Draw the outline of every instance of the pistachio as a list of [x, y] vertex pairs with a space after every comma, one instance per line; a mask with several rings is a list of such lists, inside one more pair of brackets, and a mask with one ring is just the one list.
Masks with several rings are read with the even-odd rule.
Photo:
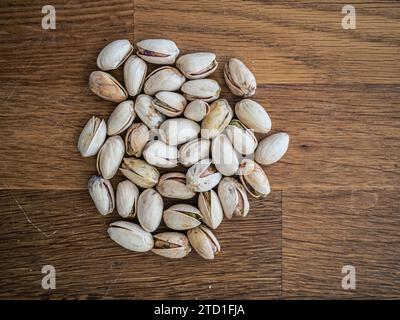
[[116, 204], [117, 210], [119, 214], [122, 218], [132, 218], [136, 216], [136, 210], [137, 202], [139, 194], [139, 190], [135, 184], [128, 180], [124, 180], [119, 183], [117, 187], [116, 196]]
[[107, 127], [107, 134], [111, 136], [112, 135], [120, 134], [131, 126], [135, 118], [135, 114], [134, 105], [133, 101], [129, 100], [120, 103], [114, 110], [111, 114], [108, 120]]
[[187, 235], [191, 245], [199, 255], [206, 259], [214, 259], [217, 254], [221, 251], [220, 245], [217, 239], [211, 231], [206, 226], [201, 225], [193, 229], [188, 230]]
[[253, 130], [258, 133], [268, 133], [271, 129], [271, 121], [269, 116], [264, 107], [259, 104], [253, 100], [249, 99], [243, 99], [235, 105], [235, 112], [240, 121], [249, 128]]
[[191, 80], [186, 82], [182, 85], [181, 89], [186, 99], [190, 101], [197, 100], [202, 100], [207, 102], [211, 102], [219, 98], [220, 93], [221, 89], [217, 81], [210, 79], [200, 79], [196, 80]]
[[154, 95], [158, 92], [163, 91], [176, 91], [180, 89], [182, 85], [186, 80], [184, 76], [175, 68], [167, 66], [163, 66], [155, 70], [148, 75], [145, 80], [144, 86], [144, 90], [145, 94], [150, 95]]
[[150, 164], [162, 168], [175, 168], [178, 164], [178, 150], [175, 146], [171, 146], [161, 141], [152, 141], [147, 144], [143, 152], [144, 159]]
[[236, 174], [239, 168], [239, 161], [236, 153], [230, 141], [226, 135], [220, 134], [212, 140], [211, 152], [213, 161], [217, 170], [224, 176], [230, 176]]
[[187, 167], [191, 166], [196, 163], [203, 159], [207, 159], [209, 157], [211, 141], [210, 140], [200, 139], [195, 139], [190, 141], [189, 141], [180, 147], [178, 154], [179, 161], [183, 166]]
[[128, 130], [125, 137], [125, 148], [127, 154], [133, 156], [140, 157], [146, 144], [150, 140], [149, 129], [145, 124], [141, 123], [134, 123]]
[[139, 222], [143, 229], [149, 232], [155, 231], [159, 226], [162, 218], [163, 210], [163, 200], [161, 196], [158, 192], [153, 189], [145, 189], [140, 195], [138, 199], [137, 211], [137, 215]]
[[267, 196], [270, 192], [270, 185], [267, 177], [265, 173], [261, 167], [256, 163], [252, 160], [248, 159], [243, 159], [240, 165], [240, 179], [244, 187], [249, 194], [255, 198], [261, 198]]
[[177, 204], [170, 207], [164, 211], [163, 215], [163, 219], [165, 223], [170, 229], [177, 230], [187, 230], [199, 226], [201, 222], [202, 216], [199, 210], [192, 205], [184, 204]]
[[154, 246], [152, 252], [161, 256], [174, 259], [182, 258], [188, 255], [191, 251], [191, 247], [187, 237], [184, 234], [176, 232], [162, 232], [164, 233], [159, 233], [153, 236], [154, 240]]
[[255, 161], [263, 165], [269, 165], [274, 163], [280, 160], [286, 152], [288, 148], [289, 142], [289, 135], [286, 133], [276, 133], [265, 138], [261, 141], [255, 153]]
[[161, 135], [161, 139], [166, 143], [173, 146], [179, 145], [191, 140], [197, 138], [200, 131], [200, 126], [195, 122], [191, 120], [184, 118], [173, 118], [165, 121], [160, 125], [159, 131]]
[[204, 192], [210, 190], [216, 186], [222, 178], [222, 174], [218, 172], [213, 164], [211, 159], [204, 159], [191, 166], [187, 172], [187, 184], [189, 188], [196, 192]]
[[225, 81], [228, 86], [230, 90], [234, 95], [244, 97], [248, 97], [254, 95], [257, 87], [256, 80], [253, 74], [246, 66], [243, 62], [235, 58], [231, 58], [226, 64], [224, 68], [224, 75]]
[[227, 100], [223, 99], [219, 99], [211, 104], [210, 108], [210, 112], [208, 114], [203, 120], [201, 124], [201, 134], [202, 138], [207, 139], [213, 139], [225, 129], [228, 125], [232, 119], [233, 115], [233, 111], [229, 104]]
[[159, 178], [159, 174], [158, 170], [154, 167], [150, 165], [143, 160], [134, 158], [124, 158], [120, 170], [123, 175], [130, 180], [135, 184], [140, 187], [145, 188], [151, 188], [157, 184]]
[[92, 116], [86, 124], [81, 133], [79, 137], [78, 144], [78, 149], [83, 157], [89, 157], [97, 154], [104, 142], [106, 138], [107, 131], [107, 127], [105, 121], [97, 117]]
[[200, 193], [198, 199], [198, 206], [203, 217], [203, 222], [212, 229], [216, 229], [219, 226], [223, 219], [223, 210], [219, 199], [216, 192], [214, 190], [210, 190], [205, 192]]
[[251, 129], [249, 129], [237, 119], [233, 119], [227, 127], [225, 131], [231, 142], [236, 151], [245, 156], [253, 153], [256, 148], [258, 143], [256, 138]]
[[166, 39], [146, 39], [136, 43], [137, 50], [138, 48], [137, 55], [139, 56], [144, 60], [151, 63], [156, 64], [174, 64], [176, 58], [179, 54], [179, 49], [173, 41]]
[[216, 56], [214, 53], [206, 52], [200, 52], [196, 53], [187, 54], [182, 56], [177, 60], [176, 65], [181, 72], [183, 73], [186, 78], [191, 79], [197, 79], [204, 78], [213, 73], [217, 68], [218, 64], [216, 60]]
[[235, 179], [230, 177], [226, 177], [221, 180], [218, 186], [218, 195], [220, 200], [226, 217], [230, 219], [234, 216], [244, 217], [248, 214], [249, 210], [249, 204], [247, 196], [246, 191], [242, 184]]
[[124, 79], [125, 86], [127, 91], [130, 96], [135, 96], [139, 94], [143, 86], [147, 71], [147, 66], [145, 62], [141, 59], [135, 55], [131, 55], [125, 63], [123, 71]]
[[184, 115], [185, 117], [194, 121], [198, 122], [202, 121], [205, 116], [209, 113], [210, 109], [210, 107], [208, 103], [202, 100], [194, 100], [187, 105], [184, 111]]
[[117, 40], [113, 41], [104, 47], [99, 54], [97, 60], [97, 65], [101, 70], [106, 71], [117, 69], [129, 56], [133, 52], [133, 47], [129, 41], [129, 40], [124, 39], [122, 40]]
[[153, 247], [154, 244], [152, 235], [144, 230], [138, 225], [130, 222], [124, 221], [118, 221], [110, 224], [110, 225], [107, 231], [111, 239], [123, 247], [129, 250], [139, 252], [143, 252], [150, 251]]
[[123, 158], [125, 151], [124, 142], [122, 138], [118, 136], [112, 136], [108, 138], [98, 153], [97, 160], [96, 164], [98, 173], [106, 179], [111, 179], [117, 172]]
[[89, 86], [93, 93], [106, 100], [119, 103], [127, 99], [128, 95], [124, 88], [114, 77], [107, 73], [102, 71], [94, 71], [90, 74], [89, 81]]
[[151, 96], [140, 94], [136, 100], [135, 106], [135, 110], [138, 116], [146, 125], [150, 129], [154, 129], [158, 128], [165, 120], [165, 116], [158, 111], [152, 106], [152, 102], [153, 98]]
[[106, 215], [111, 213], [114, 209], [115, 205], [115, 201], [114, 192], [110, 181], [98, 176], [93, 175], [88, 182], [88, 190], [91, 197], [97, 209], [102, 215]]
[[186, 184], [186, 176], [184, 173], [176, 172], [171, 172], [165, 174], [161, 176], [157, 185], [157, 191], [163, 196], [168, 198], [185, 199], [189, 199], [194, 198], [195, 194]]
[[174, 117], [178, 116], [182, 114], [187, 104], [186, 98], [180, 94], [174, 92], [162, 91], [157, 93], [152, 101], [152, 106], [157, 110], [165, 115], [169, 117]]

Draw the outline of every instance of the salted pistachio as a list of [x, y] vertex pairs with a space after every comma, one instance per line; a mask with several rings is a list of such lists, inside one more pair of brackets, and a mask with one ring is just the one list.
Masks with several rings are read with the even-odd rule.
[[127, 154], [132, 156], [141, 157], [144, 148], [146, 144], [150, 139], [149, 130], [145, 124], [141, 123], [133, 123], [131, 127], [128, 130], [125, 136], [125, 148]]
[[176, 62], [177, 68], [183, 73], [186, 78], [191, 79], [197, 79], [204, 78], [213, 73], [217, 69], [218, 65], [215, 54], [210, 52], [198, 52], [196, 53], [192, 53], [181, 56]]
[[136, 185], [129, 180], [124, 180], [119, 183], [117, 187], [116, 196], [116, 207], [119, 214], [122, 218], [132, 218], [136, 216], [136, 210], [137, 202], [139, 194], [139, 191]]
[[145, 94], [150, 95], [154, 95], [158, 92], [163, 91], [176, 91], [180, 89], [182, 85], [186, 80], [185, 78], [176, 68], [168, 66], [164, 66], [155, 70], [148, 75], [145, 80], [144, 86], [144, 90]]
[[162, 140], [166, 143], [174, 146], [182, 144], [193, 139], [197, 138], [200, 131], [200, 126], [195, 122], [191, 120], [184, 118], [173, 118], [165, 121], [160, 125], [159, 131]]
[[159, 226], [162, 218], [163, 212], [163, 200], [161, 196], [158, 192], [153, 189], [145, 189], [140, 195], [138, 199], [137, 210], [137, 215], [139, 222], [143, 229], [149, 232], [154, 232]]
[[230, 123], [226, 128], [225, 131], [231, 142], [236, 151], [245, 156], [253, 153], [256, 148], [258, 144], [257, 139], [251, 129], [247, 128], [243, 123], [236, 119], [233, 119]]
[[251, 159], [243, 159], [240, 165], [239, 174], [240, 172], [240, 179], [244, 187], [249, 194], [255, 198], [261, 198], [267, 196], [270, 192], [270, 185], [267, 177], [265, 173], [261, 167]]
[[257, 87], [256, 80], [253, 74], [243, 62], [236, 58], [232, 58], [225, 64], [224, 71], [224, 75], [225, 81], [230, 90], [234, 95], [244, 97], [248, 97], [254, 95]]
[[230, 219], [234, 216], [244, 217], [248, 214], [249, 210], [249, 204], [245, 188], [243, 186], [240, 182], [235, 179], [231, 177], [226, 177], [221, 180], [218, 186], [218, 196], [220, 200], [226, 217]]
[[174, 117], [178, 116], [182, 114], [187, 104], [186, 99], [181, 94], [174, 92], [162, 91], [157, 93], [152, 101], [152, 106], [157, 110], [165, 115], [169, 117]]
[[102, 71], [94, 71], [90, 74], [89, 81], [89, 86], [93, 93], [106, 100], [119, 103], [127, 99], [128, 95], [125, 89], [114, 77], [107, 73]]
[[154, 244], [153, 239], [151, 233], [147, 232], [137, 224], [125, 221], [118, 221], [110, 224], [110, 225], [107, 231], [111, 239], [123, 247], [129, 250], [139, 252], [146, 252], [152, 249]]
[[186, 174], [179, 172], [171, 172], [165, 174], [161, 176], [158, 183], [156, 187], [157, 191], [163, 196], [168, 198], [183, 199], [189, 199], [194, 198], [195, 194], [186, 184]]
[[189, 188], [196, 192], [204, 192], [210, 190], [216, 186], [222, 178], [221, 173], [217, 171], [217, 170], [213, 164], [211, 159], [203, 159], [192, 166], [188, 169], [186, 177], [187, 179], [187, 184]]
[[200, 226], [192, 229], [188, 230], [187, 235], [191, 245], [199, 255], [206, 259], [214, 259], [216, 255], [218, 255], [221, 249], [218, 240], [214, 235], [211, 230], [201, 224]]
[[147, 71], [147, 64], [140, 58], [135, 55], [131, 55], [127, 60], [124, 65], [123, 71], [125, 87], [127, 91], [130, 96], [135, 96], [140, 93], [143, 86]]
[[97, 154], [104, 142], [106, 138], [107, 131], [107, 127], [105, 121], [93, 115], [86, 124], [81, 133], [78, 140], [78, 149], [83, 157], [89, 157]]
[[228, 137], [224, 134], [220, 134], [212, 140], [211, 151], [213, 162], [216, 168], [222, 175], [227, 176], [231, 176], [238, 173], [239, 165], [239, 160], [237, 155]]
[[158, 111], [152, 106], [152, 102], [153, 98], [150, 96], [144, 94], [140, 94], [136, 99], [135, 106], [135, 111], [138, 116], [149, 129], [155, 129], [159, 127], [165, 120], [165, 116]]
[[179, 149], [178, 155], [179, 163], [186, 167], [192, 166], [194, 164], [200, 161], [200, 160], [209, 158], [211, 144], [210, 140], [202, 139], [195, 139], [189, 141], [182, 145]]
[[134, 120], [136, 115], [134, 108], [134, 102], [130, 100], [127, 100], [120, 103], [114, 110], [111, 114], [108, 120], [107, 127], [107, 134], [111, 136], [112, 135], [120, 134], [121, 133], [130, 127]]
[[239, 119], [244, 125], [258, 133], [268, 133], [271, 129], [272, 123], [271, 125], [271, 120], [266, 110], [258, 103], [253, 100], [249, 99], [244, 99], [240, 101], [235, 105], [235, 111], [236, 115]]
[[217, 194], [214, 190], [210, 190], [205, 192], [200, 193], [198, 199], [198, 206], [201, 213], [203, 217], [203, 221], [206, 225], [212, 229], [216, 229], [219, 226], [223, 219], [223, 210], [219, 199]]
[[162, 232], [164, 233], [159, 233], [153, 236], [154, 240], [154, 246], [152, 252], [158, 255], [169, 258], [175, 259], [182, 258], [188, 255], [191, 251], [191, 247], [187, 237], [184, 234], [176, 232]]
[[98, 173], [106, 179], [111, 179], [117, 172], [125, 153], [124, 141], [119, 135], [115, 135], [108, 138], [100, 150], [97, 156], [97, 160], [96, 165]]
[[211, 104], [210, 111], [206, 117], [202, 120], [201, 125], [201, 134], [202, 138], [207, 139], [213, 139], [225, 129], [228, 125], [232, 119], [233, 115], [233, 111], [226, 99], [219, 99]]
[[103, 215], [107, 215], [111, 213], [114, 209], [115, 205], [115, 200], [114, 191], [110, 181], [99, 176], [93, 175], [88, 182], [88, 190], [91, 197], [98, 211]]
[[199, 210], [195, 207], [191, 205], [185, 204], [177, 204], [170, 207], [164, 211], [163, 215], [163, 219], [167, 227], [174, 230], [187, 230], [199, 226], [201, 223], [202, 216]]
[[147, 144], [143, 152], [143, 157], [148, 163], [157, 167], [164, 168], [175, 168], [178, 164], [178, 149], [174, 146], [168, 145], [162, 141], [156, 140], [157, 141], [152, 141]]
[[209, 113], [210, 109], [210, 107], [208, 103], [202, 100], [194, 100], [189, 103], [186, 107], [184, 111], [184, 115], [185, 117], [194, 121], [198, 122], [202, 121], [205, 116]]
[[122, 164], [120, 168], [121, 173], [135, 184], [140, 187], [145, 188], [151, 188], [157, 184], [159, 177], [159, 173], [157, 169], [143, 160], [131, 157], [132, 158], [124, 158]]
[[179, 49], [173, 41], [166, 39], [146, 39], [136, 43], [137, 51], [137, 55], [147, 62], [155, 64], [174, 64], [176, 58], [179, 54]]
[[288, 148], [289, 142], [289, 135], [286, 133], [280, 132], [282, 133], [277, 133], [269, 136], [263, 139], [260, 143], [255, 152], [255, 161], [262, 165], [267, 165], [272, 164], [280, 160], [286, 152]]
[[202, 100], [207, 102], [211, 102], [219, 98], [221, 88], [217, 81], [210, 79], [198, 79], [196, 80], [191, 80], [186, 82], [182, 85], [181, 89], [186, 99], [190, 101], [197, 100]]
[[99, 54], [97, 58], [97, 65], [101, 70], [106, 71], [117, 69], [129, 56], [133, 52], [133, 47], [129, 41], [130, 40], [123, 39], [121, 40], [117, 40], [113, 41], [104, 47]]

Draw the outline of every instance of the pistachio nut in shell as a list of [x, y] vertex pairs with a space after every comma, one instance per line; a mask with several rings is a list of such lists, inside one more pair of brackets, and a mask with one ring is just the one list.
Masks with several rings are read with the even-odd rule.
[[207, 102], [211, 102], [219, 98], [220, 92], [221, 92], [221, 88], [218, 82], [212, 79], [198, 79], [196, 80], [191, 80], [186, 82], [182, 85], [181, 89], [186, 99], [190, 101], [197, 100], [202, 100]]
[[267, 196], [270, 192], [270, 185], [267, 177], [265, 173], [261, 167], [251, 159], [243, 159], [240, 165], [239, 173], [240, 175], [240, 179], [244, 187], [249, 194], [255, 198], [261, 198]]
[[234, 216], [244, 217], [248, 214], [249, 210], [249, 203], [245, 188], [243, 186], [240, 182], [235, 179], [231, 177], [226, 177], [221, 180], [218, 186], [218, 195], [226, 217], [230, 219]]
[[226, 99], [219, 99], [211, 104], [210, 111], [205, 118], [201, 121], [201, 134], [202, 138], [207, 139], [213, 139], [225, 129], [233, 118], [233, 111]]
[[167, 120], [162, 123], [159, 129], [161, 135], [161, 139], [166, 143], [173, 146], [179, 145], [196, 138], [200, 132], [200, 128], [199, 124], [191, 120], [184, 118], [172, 118]]
[[219, 226], [223, 219], [223, 210], [219, 199], [217, 194], [214, 190], [210, 190], [205, 192], [200, 193], [198, 199], [198, 206], [203, 218], [203, 222], [212, 229], [216, 229]]
[[177, 56], [179, 55], [179, 50], [175, 43], [168, 39], [146, 39], [136, 43], [137, 51], [137, 55], [147, 62], [155, 64], [174, 64]]
[[205, 116], [209, 113], [210, 109], [210, 107], [208, 103], [202, 100], [194, 100], [189, 103], [186, 107], [184, 111], [184, 117], [185, 117], [194, 121], [199, 122], [203, 120]]
[[214, 259], [216, 255], [218, 255], [221, 249], [218, 240], [214, 235], [211, 230], [201, 224], [200, 226], [192, 229], [188, 230], [187, 235], [191, 245], [199, 255], [206, 259]]
[[130, 100], [127, 100], [120, 103], [113, 111], [108, 119], [107, 126], [107, 134], [110, 136], [122, 133], [124, 131], [129, 128], [135, 119], [135, 115], [134, 102]]
[[233, 119], [230, 123], [225, 130], [226, 134], [231, 142], [236, 151], [245, 156], [251, 154], [253, 154], [258, 144], [257, 138], [255, 136], [252, 130], [248, 128], [242, 123], [238, 119]]
[[139, 195], [137, 207], [137, 215], [139, 222], [143, 229], [149, 232], [154, 232], [159, 226], [162, 218], [163, 212], [163, 200], [161, 196], [158, 192], [153, 189], [146, 189]]
[[129, 41], [130, 40], [123, 39], [121, 40], [117, 40], [113, 41], [104, 47], [99, 54], [97, 58], [97, 65], [101, 70], [106, 71], [117, 69], [129, 56], [133, 52], [133, 47]]
[[161, 176], [158, 183], [156, 187], [157, 190], [163, 197], [179, 199], [189, 199], [194, 198], [195, 194], [186, 184], [186, 174], [179, 172], [170, 172]]
[[263, 139], [259, 144], [255, 152], [255, 161], [262, 165], [269, 165], [274, 163], [280, 160], [286, 152], [288, 148], [289, 144], [289, 134], [282, 132], [281, 133], [277, 133], [269, 136]]
[[125, 153], [124, 140], [118, 135], [112, 136], [108, 138], [100, 150], [97, 156], [97, 160], [96, 165], [98, 173], [106, 179], [111, 179], [117, 172]]
[[110, 225], [107, 231], [111, 239], [123, 247], [129, 250], [139, 252], [146, 252], [152, 249], [154, 244], [152, 235], [144, 230], [138, 225], [130, 222], [124, 221], [118, 221], [110, 224]]
[[125, 144], [126, 154], [137, 157], [141, 157], [143, 151], [146, 144], [150, 139], [149, 129], [145, 124], [141, 123], [133, 123], [131, 127], [128, 130], [125, 136]]
[[111, 213], [114, 209], [115, 205], [115, 200], [114, 191], [111, 184], [109, 180], [104, 179], [104, 178], [99, 176], [93, 175], [88, 182], [88, 190], [91, 197], [97, 209], [102, 215], [106, 215]]
[[164, 233], [159, 233], [153, 236], [154, 240], [154, 246], [152, 252], [163, 257], [175, 259], [182, 258], [188, 255], [191, 251], [191, 247], [187, 237], [184, 234], [176, 232], [162, 232]]
[[139, 191], [136, 185], [129, 180], [124, 180], [119, 183], [117, 187], [116, 196], [116, 206], [118, 214], [123, 218], [132, 218], [136, 216], [136, 210], [137, 202], [139, 194]]
[[187, 102], [183, 95], [175, 92], [161, 91], [156, 94], [154, 99], [152, 101], [152, 106], [157, 110], [165, 115], [169, 117], [174, 117], [178, 116], [182, 114], [187, 104]]
[[131, 55], [125, 63], [123, 71], [125, 87], [129, 95], [133, 97], [140, 93], [143, 86], [147, 71], [147, 64], [140, 58], [135, 55]]
[[236, 58], [231, 58], [226, 64], [224, 68], [224, 75], [225, 81], [230, 90], [234, 95], [242, 97], [248, 97], [254, 95], [257, 87], [256, 80], [253, 74], [247, 67], [243, 62]]
[[142, 188], [151, 188], [157, 184], [159, 177], [159, 173], [157, 169], [153, 166], [147, 163], [146, 161], [132, 157], [128, 158], [124, 158], [120, 168], [121, 173], [127, 178], [133, 182], [133, 183]]
[[148, 75], [145, 80], [144, 86], [144, 90], [145, 94], [153, 96], [158, 92], [163, 91], [176, 91], [180, 89], [182, 85], [186, 80], [185, 78], [176, 68], [167, 66], [163, 66], [155, 70]]
[[83, 157], [88, 157], [96, 155], [102, 146], [106, 138], [107, 132], [107, 128], [106, 124], [104, 120], [94, 116], [92, 116], [86, 124], [81, 133], [78, 140], [78, 149]]
[[228, 137], [224, 134], [220, 134], [212, 140], [211, 151], [212, 159], [214, 164], [216, 168], [222, 175], [227, 176], [231, 176], [238, 173], [239, 165], [239, 160], [237, 155]]
[[187, 230], [199, 226], [201, 223], [202, 216], [199, 210], [195, 207], [191, 205], [187, 204], [177, 204], [170, 207], [164, 211], [163, 215], [163, 219], [168, 228], [175, 230]]
[[192, 53], [184, 55], [178, 58], [176, 65], [179, 70], [183, 73], [186, 78], [191, 79], [197, 79], [204, 78], [213, 73], [217, 69], [218, 65], [215, 54], [210, 52], [199, 52], [195, 53]]
[[119, 103], [127, 99], [128, 95], [125, 89], [114, 77], [107, 73], [102, 71], [94, 71], [90, 74], [89, 81], [89, 86], [93, 93], [106, 100]]
[[244, 99], [240, 101], [235, 105], [235, 111], [236, 115], [241, 122], [248, 128], [253, 130], [258, 133], [268, 133], [271, 129], [272, 126], [270, 117], [264, 107], [255, 101], [250, 99]]
[[178, 164], [178, 149], [174, 146], [168, 145], [162, 141], [158, 140], [148, 142], [143, 152], [143, 157], [148, 163], [157, 167], [164, 168], [175, 168]]
[[153, 98], [150, 96], [144, 94], [140, 94], [136, 99], [135, 104], [135, 110], [137, 115], [142, 121], [150, 129], [154, 129], [158, 128], [165, 120], [165, 116], [162, 114], [152, 106], [152, 102]]
[[217, 170], [213, 164], [211, 159], [204, 159], [191, 166], [188, 170], [186, 175], [187, 183], [188, 187], [192, 189], [193, 191], [198, 192], [204, 192], [213, 189], [219, 183], [222, 178], [222, 174], [219, 172]]
[[186, 167], [190, 167], [201, 160], [209, 158], [211, 142], [210, 140], [202, 139], [197, 139], [191, 140], [182, 145], [179, 149], [178, 155], [179, 163]]

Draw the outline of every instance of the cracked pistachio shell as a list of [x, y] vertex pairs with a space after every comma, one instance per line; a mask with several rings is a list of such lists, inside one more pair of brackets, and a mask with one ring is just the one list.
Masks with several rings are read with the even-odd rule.
[[110, 225], [107, 231], [111, 239], [123, 247], [129, 250], [139, 252], [146, 252], [152, 249], [154, 244], [152, 235], [144, 230], [138, 225], [130, 222], [124, 221], [118, 221], [110, 224]]
[[159, 177], [159, 173], [157, 169], [149, 164], [145, 161], [141, 159], [134, 158], [124, 158], [122, 164], [120, 168], [121, 173], [127, 178], [133, 182], [133, 183], [142, 188], [151, 188], [157, 184]]
[[179, 54], [179, 49], [173, 41], [166, 39], [146, 39], [136, 43], [137, 51], [137, 55], [147, 62], [155, 64], [164, 64], [168, 65], [170, 64], [174, 64], [176, 58]]
[[225, 131], [231, 142], [236, 151], [245, 156], [253, 153], [257, 146], [258, 142], [251, 129], [249, 129], [243, 124], [238, 120], [234, 119], [227, 127]]
[[143, 157], [148, 163], [157, 167], [164, 168], [175, 168], [178, 164], [178, 149], [174, 146], [168, 145], [162, 141], [157, 140], [148, 143], [145, 148], [143, 152]]
[[89, 86], [93, 93], [106, 100], [119, 103], [127, 99], [128, 95], [125, 89], [114, 77], [107, 73], [102, 71], [94, 71], [90, 74], [89, 81]]
[[185, 204], [177, 204], [170, 207], [164, 211], [163, 215], [163, 219], [168, 228], [175, 230], [187, 230], [199, 226], [201, 223], [202, 216], [199, 210], [195, 207], [191, 205]]
[[209, 113], [210, 109], [210, 107], [208, 103], [204, 101], [200, 100], [194, 100], [187, 105], [184, 111], [184, 115], [185, 117], [194, 121], [198, 122], [202, 121], [205, 116]]
[[222, 178], [221, 172], [218, 172], [213, 164], [211, 159], [203, 159], [192, 166], [188, 170], [186, 175], [187, 183], [188, 187], [192, 189], [193, 191], [198, 192], [204, 192], [212, 189], [219, 183]]
[[136, 216], [136, 210], [137, 202], [139, 194], [139, 190], [135, 184], [128, 180], [124, 180], [119, 183], [117, 187], [116, 196], [116, 205], [117, 211], [122, 218], [132, 218]]
[[186, 99], [190, 101], [197, 100], [202, 100], [207, 102], [211, 102], [219, 98], [221, 88], [217, 81], [210, 79], [198, 79], [196, 80], [192, 80], [188, 81], [183, 84], [181, 89]]
[[159, 226], [162, 218], [163, 212], [163, 200], [161, 196], [158, 192], [153, 189], [146, 189], [139, 195], [137, 207], [137, 215], [139, 222], [143, 229], [149, 232], [154, 232]]
[[200, 160], [209, 158], [211, 144], [210, 140], [200, 139], [195, 139], [190, 141], [189, 141], [180, 147], [178, 154], [179, 163], [186, 167], [189, 167], [200, 161]]
[[117, 69], [129, 56], [133, 52], [133, 47], [129, 41], [129, 40], [124, 39], [122, 40], [117, 40], [113, 41], [104, 47], [99, 54], [97, 60], [97, 65], [101, 70], [106, 71]]
[[152, 252], [163, 257], [175, 259], [182, 258], [188, 255], [191, 251], [191, 247], [187, 237], [184, 234], [176, 232], [162, 232], [164, 233], [159, 233], [153, 236], [154, 240], [154, 246]]
[[201, 134], [202, 138], [207, 139], [213, 139], [225, 129], [228, 125], [232, 119], [233, 115], [233, 111], [226, 99], [219, 99], [211, 104], [210, 111], [206, 117], [202, 120], [201, 125]]
[[253, 100], [249, 99], [244, 99], [240, 101], [235, 105], [235, 111], [236, 115], [241, 122], [250, 129], [251, 129], [258, 133], [268, 133], [271, 129], [272, 123], [271, 125], [271, 120], [265, 108]]
[[189, 199], [194, 198], [195, 194], [186, 184], [186, 176], [184, 173], [176, 172], [171, 172], [165, 174], [161, 176], [157, 185], [157, 191], [163, 196], [168, 198], [183, 199]]
[[143, 86], [147, 71], [147, 66], [145, 62], [141, 59], [135, 55], [131, 55], [125, 63], [123, 71], [125, 87], [127, 91], [130, 96], [135, 96], [139, 94]]
[[267, 177], [265, 173], [261, 167], [256, 163], [252, 160], [248, 159], [243, 159], [240, 165], [240, 179], [244, 187], [249, 194], [255, 198], [262, 198], [266, 196], [270, 193], [270, 185]]
[[149, 129], [145, 124], [141, 123], [133, 123], [131, 127], [128, 130], [125, 137], [125, 144], [126, 154], [137, 157], [141, 157], [144, 148], [146, 144], [150, 139]]
[[203, 217], [203, 221], [206, 225], [212, 229], [216, 229], [221, 223], [223, 219], [223, 210], [219, 199], [216, 192], [213, 190], [208, 191], [200, 193], [198, 199], [198, 206], [201, 213]]
[[155, 70], [149, 74], [145, 80], [144, 86], [144, 90], [145, 94], [153, 96], [158, 92], [163, 91], [176, 91], [180, 89], [182, 85], [186, 80], [185, 78], [176, 68], [167, 66], [163, 66]]
[[107, 215], [111, 213], [114, 209], [115, 205], [115, 200], [114, 191], [111, 184], [109, 180], [104, 179], [104, 178], [99, 176], [93, 175], [88, 182], [88, 190], [91, 197], [98, 211], [103, 215]]
[[220, 134], [212, 140], [211, 152], [212, 156], [213, 162], [216, 168], [222, 175], [227, 176], [231, 176], [237, 173], [239, 168], [239, 161], [236, 152], [233, 147], [228, 137], [224, 134]]
[[183, 73], [186, 78], [191, 79], [197, 79], [204, 78], [213, 73], [217, 69], [218, 65], [215, 54], [210, 52], [200, 52], [194, 53], [184, 55], [179, 58], [176, 63], [177, 68]]
[[106, 124], [104, 120], [94, 116], [92, 116], [86, 124], [81, 133], [78, 140], [78, 149], [83, 157], [89, 157], [97, 154], [100, 149], [105, 141], [107, 132], [107, 128]]
[[107, 133], [109, 136], [119, 134], [129, 128], [133, 122], [135, 118], [135, 114], [134, 105], [133, 101], [127, 100], [120, 103], [114, 110], [111, 114], [108, 120], [107, 125]]
[[182, 144], [193, 139], [197, 138], [200, 131], [200, 126], [195, 122], [191, 120], [184, 118], [173, 118], [167, 120], [162, 123], [159, 129], [160, 134], [163, 141], [168, 144], [174, 146]]
[[153, 98], [151, 96], [140, 94], [137, 98], [135, 104], [135, 111], [138, 116], [146, 126], [150, 129], [154, 129], [158, 128], [165, 120], [165, 116], [158, 111], [152, 106], [152, 102]]
[[254, 95], [257, 87], [256, 80], [253, 74], [247, 67], [243, 62], [235, 58], [231, 58], [226, 64], [224, 68], [224, 75], [225, 81], [230, 90], [234, 95], [242, 97], [248, 97]]
[[112, 136], [108, 138], [100, 150], [97, 156], [97, 160], [96, 164], [98, 173], [106, 179], [111, 179], [117, 172], [123, 158], [125, 152], [124, 141], [120, 136], [116, 135], [117, 136]]
[[214, 235], [211, 230], [201, 224], [200, 226], [192, 229], [188, 230], [187, 235], [191, 245], [199, 255], [206, 259], [214, 259], [216, 255], [218, 255], [221, 249], [218, 240]]
[[178, 116], [182, 114], [187, 104], [186, 99], [181, 94], [174, 92], [162, 91], [157, 93], [152, 101], [152, 106], [157, 110], [163, 114], [169, 117], [174, 117]]
[[289, 134], [281, 132], [283, 133], [277, 133], [269, 136], [263, 139], [260, 143], [258, 147], [255, 152], [255, 161], [262, 165], [269, 165], [274, 163], [280, 160], [286, 152], [288, 148], [289, 142]]
[[233, 178], [229, 177], [224, 177], [221, 181], [218, 186], [218, 195], [220, 200], [226, 217], [230, 219], [234, 216], [244, 217], [248, 214], [249, 210], [249, 204], [245, 188], [243, 186], [240, 182]]

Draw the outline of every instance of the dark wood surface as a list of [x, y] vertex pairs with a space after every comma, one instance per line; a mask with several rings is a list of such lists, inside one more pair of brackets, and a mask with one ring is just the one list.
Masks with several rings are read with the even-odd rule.
[[[396, 1], [358, 1], [353, 3], [357, 14], [357, 30], [343, 30], [341, 9], [348, 1], [162, 1], [130, 0], [80, 2], [76, 0], [53, 1], [57, 14], [57, 29], [52, 31], [41, 29], [43, 1], [3, 1], [0, 5], [0, 96], [1, 102], [0, 125], [0, 215], [0, 298], [131, 298], [135, 299], [168, 298], [242, 298], [247, 299], [292, 298], [400, 298], [400, 168], [400, 4]], [[127, 38], [133, 42], [152, 37], [172, 38], [184, 52], [210, 50], [217, 54], [220, 66], [213, 77], [222, 83], [222, 65], [232, 56], [242, 58], [257, 76], [258, 86], [255, 98], [266, 107], [272, 119], [274, 131], [287, 131], [291, 137], [290, 149], [282, 161], [266, 168], [274, 192], [265, 200], [251, 200], [252, 210], [248, 218], [225, 221], [216, 232], [221, 242], [222, 252], [213, 262], [207, 261], [192, 253], [182, 261], [170, 261], [154, 255], [130, 253], [111, 242], [106, 235], [107, 224], [118, 219], [116, 212], [105, 219], [97, 213], [86, 190], [87, 179], [95, 170], [95, 159], [82, 159], [76, 149], [76, 142], [82, 127], [92, 114], [106, 118], [116, 105], [93, 96], [87, 85], [88, 76], [96, 67], [96, 55], [106, 43], [119, 38]], [[57, 290], [43, 290], [41, 268], [46, 264], [54, 265], [57, 273]], [[342, 290], [342, 266], [349, 264], [356, 268], [356, 290]], [[225, 88], [222, 92], [232, 103], [236, 101]]]

